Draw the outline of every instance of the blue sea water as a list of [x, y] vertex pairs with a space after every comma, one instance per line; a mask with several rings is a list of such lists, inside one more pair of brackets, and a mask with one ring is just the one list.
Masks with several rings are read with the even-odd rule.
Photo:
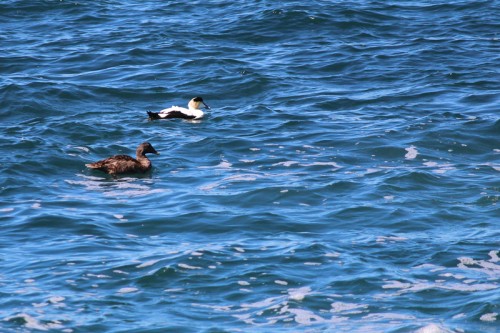
[[[431, 333], [500, 332], [500, 115], [500, 1], [265, 1], [128, 1], [0, 0], [0, 194], [0, 332], [404, 332]], [[148, 140], [162, 155], [152, 156], [153, 170], [143, 175], [113, 177], [86, 168], [84, 164], [117, 154], [134, 155], [135, 147]], [[199, 95], [212, 107], [201, 121], [166, 120], [149, 122], [145, 112], [182, 104]]]

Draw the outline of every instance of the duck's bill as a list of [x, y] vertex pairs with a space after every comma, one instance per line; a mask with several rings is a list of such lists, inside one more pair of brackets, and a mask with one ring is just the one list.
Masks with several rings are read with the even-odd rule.
[[208, 109], [212, 109], [204, 102], [202, 102], [204, 106]]

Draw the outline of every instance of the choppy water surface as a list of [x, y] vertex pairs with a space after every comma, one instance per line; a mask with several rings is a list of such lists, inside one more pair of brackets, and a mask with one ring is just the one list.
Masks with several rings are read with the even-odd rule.
[[[0, 115], [0, 192], [0, 327], [2, 332], [428, 332], [498, 332], [500, 319], [499, 202], [500, 142], [500, 3], [496, 1], [243, 1], [13, 1], [0, 1]], [[150, 157], [155, 168], [147, 175], [115, 178], [85, 168], [84, 164], [116, 154], [132, 154], [140, 142], [149, 141], [162, 155]], [[147, 121], [146, 112], [183, 104], [198, 94], [213, 108], [202, 121]]]

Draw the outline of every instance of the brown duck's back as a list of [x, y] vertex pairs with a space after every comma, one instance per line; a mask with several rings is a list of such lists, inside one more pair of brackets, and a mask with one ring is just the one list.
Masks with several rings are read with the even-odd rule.
[[88, 164], [86, 166], [93, 169], [97, 169], [111, 174], [134, 173], [145, 172], [151, 169], [151, 162], [147, 158], [143, 158], [144, 161], [139, 161], [129, 156], [125, 155], [117, 155], [106, 159], [98, 161], [94, 163]]

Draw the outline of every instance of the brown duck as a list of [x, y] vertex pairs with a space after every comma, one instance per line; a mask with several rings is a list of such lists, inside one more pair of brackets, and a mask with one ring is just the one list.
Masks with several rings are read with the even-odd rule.
[[137, 147], [135, 159], [126, 155], [116, 155], [103, 160], [98, 161], [94, 163], [86, 164], [88, 168], [100, 170], [109, 174], [114, 175], [128, 173], [143, 173], [151, 169], [151, 161], [146, 156], [147, 153], [153, 153], [159, 155], [159, 154], [149, 142], [144, 142]]

